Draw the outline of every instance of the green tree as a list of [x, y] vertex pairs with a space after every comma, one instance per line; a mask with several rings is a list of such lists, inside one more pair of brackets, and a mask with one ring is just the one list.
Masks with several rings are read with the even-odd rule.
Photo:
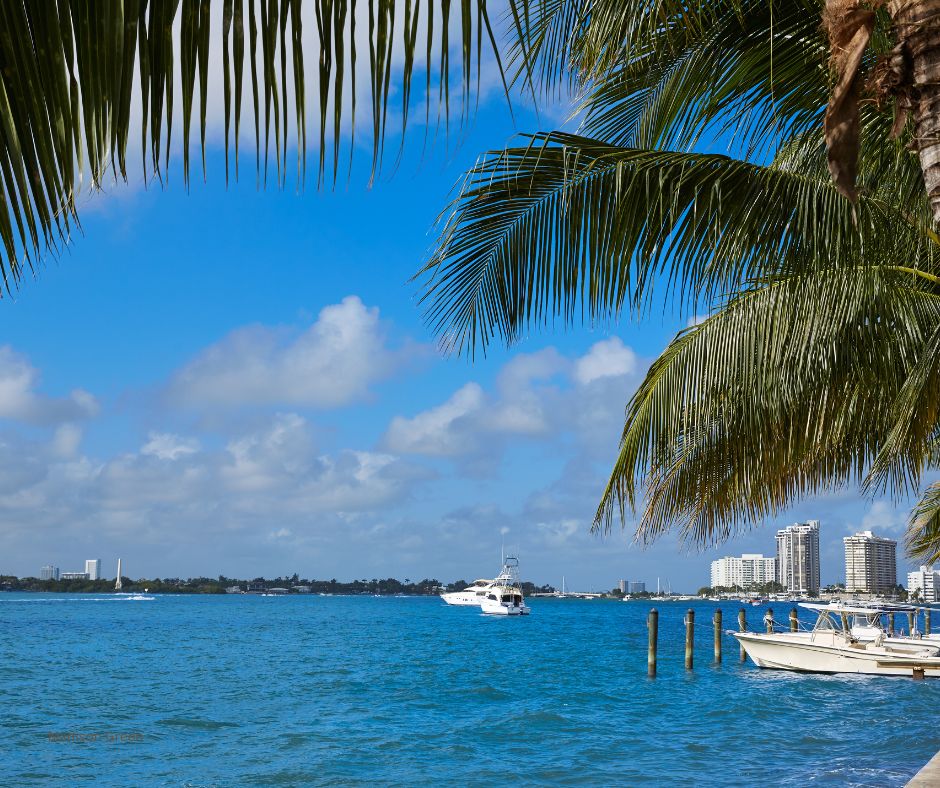
[[[911, 126], [893, 123], [892, 100], [901, 112], [907, 99], [882, 95], [860, 107], [844, 94], [826, 69], [831, 44], [819, 22], [822, 5], [808, 0], [615, 4], [601, 1], [574, 3], [569, 14], [547, 0], [536, 4], [522, 43], [529, 76], [546, 90], [569, 78], [584, 95], [580, 133], [539, 132], [522, 145], [490, 153], [469, 173], [424, 273], [428, 276], [424, 300], [429, 320], [451, 350], [474, 353], [498, 338], [512, 344], [532, 328], [551, 322], [608, 322], [625, 312], [642, 316], [665, 296], [689, 315], [708, 315], [677, 335], [651, 367], [628, 407], [618, 458], [594, 520], [597, 529], [637, 513], [637, 537], [646, 542], [673, 528], [696, 545], [721, 540], [778, 512], [800, 498], [850, 483], [899, 496], [917, 488], [940, 456], [940, 243]], [[940, 555], [940, 486], [929, 486], [912, 519], [908, 547], [928, 561]], [[872, 16], [871, 48], [858, 51], [862, 68], [877, 76], [909, 31], [894, 29], [888, 10]], [[830, 99], [852, 102], [846, 123], [859, 134], [860, 148], [834, 149], [832, 115], [823, 127]], [[833, 30], [836, 3], [829, 3], [828, 30]], [[861, 90], [861, 76], [851, 72], [852, 91]], [[712, 152], [720, 143], [735, 156]]]

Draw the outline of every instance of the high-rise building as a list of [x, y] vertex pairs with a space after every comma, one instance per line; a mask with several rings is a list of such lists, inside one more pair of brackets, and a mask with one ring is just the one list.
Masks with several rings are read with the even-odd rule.
[[846, 591], [874, 594], [884, 594], [893, 592], [897, 584], [896, 551], [897, 544], [895, 540], [874, 536], [871, 531], [864, 531], [843, 539], [845, 551]]
[[85, 572], [90, 580], [98, 580], [100, 577], [100, 559], [88, 559], [85, 563]]
[[761, 554], [744, 554], [739, 557], [725, 557], [711, 562], [711, 587], [721, 587], [730, 588], [736, 586], [747, 589], [774, 581], [775, 577], [775, 558], [766, 558]]
[[59, 568], [51, 565], [46, 565], [41, 568], [40, 573], [40, 580], [59, 580]]
[[634, 581], [621, 579], [619, 582], [619, 591], [625, 595], [630, 594], [645, 593], [645, 581]]
[[633, 594], [645, 593], [646, 590], [645, 585], [645, 581], [629, 581], [628, 588], [628, 593]]
[[820, 586], [819, 521], [811, 520], [804, 523], [796, 523], [776, 532], [776, 581], [790, 593], [806, 596], [814, 596], [818, 594]]
[[933, 566], [921, 566], [918, 571], [908, 573], [908, 580], [907, 591], [912, 595], [917, 591], [920, 601], [933, 603], [934, 602], [940, 601], [940, 572], [935, 571]]

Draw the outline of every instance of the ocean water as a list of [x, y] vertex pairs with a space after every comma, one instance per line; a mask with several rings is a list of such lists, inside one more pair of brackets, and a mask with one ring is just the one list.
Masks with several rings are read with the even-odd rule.
[[[711, 603], [692, 603], [698, 617], [695, 671], [683, 670], [683, 615], [690, 603], [660, 604], [659, 678], [646, 678], [646, 603], [534, 599], [529, 618], [490, 619], [469, 608], [451, 608], [434, 598], [195, 596], [150, 597], [0, 593], [0, 785], [156, 786], [455, 785], [902, 786], [940, 747], [940, 680], [914, 681], [906, 678], [806, 676], [740, 666], [735, 640], [726, 636], [724, 665], [711, 665]], [[737, 607], [723, 605], [726, 627], [736, 616]], [[749, 622], [760, 623], [764, 609], [748, 608]], [[789, 606], [778, 606], [777, 619], [784, 620]]]

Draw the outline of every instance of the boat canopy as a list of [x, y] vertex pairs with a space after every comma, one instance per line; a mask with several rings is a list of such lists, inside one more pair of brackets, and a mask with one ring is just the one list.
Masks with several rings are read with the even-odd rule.
[[883, 613], [900, 612], [911, 612], [917, 610], [917, 607], [908, 605], [880, 604], [868, 606], [858, 605], [848, 605], [841, 603], [830, 603], [826, 604], [812, 603], [804, 603], [800, 602], [798, 606], [808, 609], [820, 612], [828, 612], [867, 615], [875, 615]]

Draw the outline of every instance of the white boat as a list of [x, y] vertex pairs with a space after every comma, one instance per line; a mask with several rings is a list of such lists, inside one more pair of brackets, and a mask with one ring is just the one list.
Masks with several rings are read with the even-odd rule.
[[940, 656], [935, 644], [916, 640], [888, 638], [882, 630], [871, 641], [863, 641], [853, 634], [849, 617], [856, 614], [864, 616], [882, 612], [872, 608], [824, 605], [810, 605], [805, 603], [800, 606], [817, 611], [818, 617], [812, 631], [762, 633], [756, 632], [731, 632], [757, 667], [805, 672], [921, 676], [940, 677]]
[[[865, 603], [849, 605], [839, 602], [832, 602], [827, 605], [804, 603], [800, 606], [816, 611], [827, 610], [840, 618], [845, 613], [852, 636], [863, 643], [876, 642], [886, 645], [918, 651], [933, 647], [940, 656], [940, 636], [935, 634], [923, 635], [917, 631], [916, 607], [904, 605], [870, 605]], [[882, 616], [887, 613], [914, 614], [914, 630], [906, 635], [888, 632], [882, 624]]]
[[525, 615], [531, 613], [530, 608], [526, 606], [518, 576], [518, 559], [509, 555], [504, 560], [501, 572], [480, 602], [480, 608], [483, 613], [489, 615], [502, 615], [506, 616]]
[[449, 605], [462, 606], [470, 606], [479, 607], [482, 600], [488, 591], [493, 588], [496, 581], [487, 579], [478, 579], [461, 591], [448, 592], [440, 594], [441, 598]]

